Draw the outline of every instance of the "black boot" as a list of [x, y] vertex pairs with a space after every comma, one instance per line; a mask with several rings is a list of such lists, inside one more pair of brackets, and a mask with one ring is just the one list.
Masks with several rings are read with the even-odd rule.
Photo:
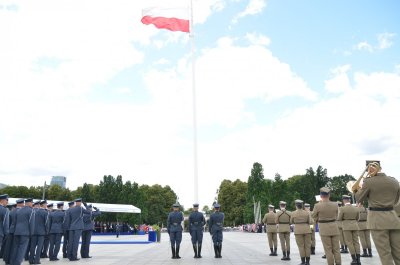
[[277, 248], [274, 248], [274, 251], [272, 256], [278, 256], [277, 252]]
[[218, 245], [218, 252], [219, 258], [222, 258], [221, 251], [222, 253], [222, 243], [221, 241]]
[[367, 249], [363, 249], [363, 255], [362, 253], [361, 257], [369, 257], [367, 253]]
[[349, 253], [347, 245], [345, 245], [344, 252], [345, 253]]
[[216, 242], [214, 245], [215, 258], [218, 258], [219, 254], [218, 256], [218, 247]]
[[326, 255], [325, 254], [321, 257], [324, 259], [326, 259]]
[[193, 248], [195, 256], [194, 254], [194, 258], [198, 258], [198, 254], [196, 253], [198, 253], [197, 250], [198, 252], [197, 248], [197, 244], [193, 244]]
[[368, 255], [369, 257], [373, 257], [371, 248], [368, 248]]
[[291, 260], [290, 257], [290, 251], [287, 251], [286, 253], [287, 255], [286, 260]]
[[198, 246], [197, 258], [202, 258], [201, 253], [202, 244], [199, 243]]
[[298, 265], [305, 265], [305, 257], [301, 257], [301, 263]]
[[351, 255], [352, 259], [351, 263], [349, 264], [352, 265], [358, 265], [357, 258], [356, 260], [356, 255]]
[[283, 258], [282, 256], [281, 260], [286, 260], [286, 253], [287, 252], [283, 251]]
[[175, 246], [171, 246], [172, 256], [171, 258], [174, 259], [176, 259], [176, 251]]
[[356, 254], [356, 257], [357, 265], [361, 265], [360, 258], [360, 254]]
[[274, 252], [273, 248], [270, 248], [271, 254], [270, 252], [269, 256], [273, 256]]
[[306, 257], [306, 260], [305, 265], [310, 265], [310, 257]]
[[315, 247], [311, 247], [311, 255], [315, 255]]
[[179, 252], [180, 246], [178, 246], [180, 245], [176, 246], [176, 259], [180, 259], [182, 257], [179, 256]]

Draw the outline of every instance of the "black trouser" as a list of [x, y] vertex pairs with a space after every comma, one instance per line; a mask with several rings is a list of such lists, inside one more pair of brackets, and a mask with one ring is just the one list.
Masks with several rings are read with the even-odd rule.
[[44, 241], [44, 235], [34, 235], [31, 237], [30, 248], [29, 261], [30, 263], [39, 264]]
[[41, 253], [41, 257], [43, 258], [48, 256], [49, 242], [49, 235], [45, 235], [44, 240], [43, 247]]
[[82, 259], [83, 258], [87, 258], [89, 257], [90, 241], [91, 243], [92, 230], [84, 230], [86, 231], [82, 231], [82, 238], [81, 251], [80, 251]]
[[60, 248], [62, 235], [64, 234], [60, 233], [56, 233], [54, 234], [50, 234], [49, 237], [49, 258], [52, 260], [56, 259], [58, 255]]
[[69, 231], [65, 231], [64, 233], [63, 246], [63, 257], [66, 258], [68, 257], [68, 247], [69, 235]]
[[77, 258], [77, 254], [79, 246], [79, 240], [81, 236], [82, 232], [82, 230], [69, 230], [69, 234], [68, 251], [68, 258], [71, 260], [76, 260]]

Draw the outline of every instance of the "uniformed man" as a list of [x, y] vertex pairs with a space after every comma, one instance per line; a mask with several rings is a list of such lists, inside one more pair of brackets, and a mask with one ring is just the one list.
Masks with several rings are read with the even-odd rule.
[[9, 211], [6, 206], [7, 206], [8, 202], [8, 194], [2, 194], [4, 195], [0, 195], [0, 251], [4, 249], [2, 249], [3, 245], [3, 241], [5, 237], [9, 234]]
[[368, 228], [367, 230], [367, 223], [366, 225], [368, 212], [367, 209], [360, 203], [358, 203], [359, 215], [358, 221], [359, 235], [360, 240], [363, 251], [363, 254], [361, 254], [361, 257], [372, 257], [372, 251], [371, 247], [370, 232]]
[[341, 258], [339, 250], [339, 230], [336, 222], [338, 215], [338, 203], [329, 201], [330, 195], [330, 191], [328, 187], [324, 187], [320, 189], [320, 195], [321, 201], [316, 204], [315, 205], [313, 210], [312, 217], [319, 227], [319, 232], [324, 249], [328, 265], [336, 264], [337, 265], [341, 264]]
[[290, 226], [290, 222], [291, 212], [286, 210], [286, 202], [282, 201], [280, 201], [280, 209], [281, 210], [276, 213], [276, 218], [275, 222], [277, 223], [279, 236], [280, 241], [283, 254], [283, 256], [280, 260], [290, 260], [290, 233], [291, 231]]
[[[315, 237], [315, 231], [314, 222], [312, 218], [311, 219], [312, 224], [310, 225], [311, 233], [311, 249], [310, 251], [311, 255], [315, 255], [315, 248], [316, 244]], [[306, 203], [304, 204], [304, 208], [311, 216], [312, 212], [310, 209], [310, 204]]]
[[359, 217], [359, 210], [351, 204], [351, 197], [347, 195], [342, 196], [344, 206], [341, 209], [338, 216], [338, 220], [342, 222], [342, 227], [345, 241], [351, 254], [352, 260], [351, 264], [354, 265], [360, 264], [360, 250], [357, 221]]
[[297, 245], [298, 246], [301, 259], [301, 265], [310, 265], [311, 243], [311, 230], [310, 226], [313, 222], [312, 223], [310, 212], [303, 209], [303, 200], [295, 200], [296, 211], [291, 213], [290, 223], [294, 225], [294, 233]]
[[82, 231], [84, 227], [83, 220], [83, 213], [84, 211], [81, 205], [83, 200], [80, 198], [75, 200], [75, 206], [69, 209], [66, 213], [65, 221], [65, 225], [67, 228], [69, 234], [68, 239], [69, 237], [68, 245], [67, 254], [69, 261], [76, 261], [80, 259], [77, 256], [78, 249], [79, 245], [79, 241], [82, 234]]
[[274, 211], [274, 206], [269, 204], [268, 209], [269, 213], [266, 213], [263, 219], [263, 222], [266, 226], [268, 241], [270, 249], [270, 253], [269, 256], [277, 256], [277, 228], [275, 218], [276, 220], [276, 214]]
[[46, 203], [44, 201], [37, 201], [33, 203], [33, 208], [35, 219], [35, 224], [30, 243], [29, 260], [29, 264], [40, 264], [40, 261], [44, 238], [47, 229], [46, 227], [48, 219], [47, 212], [42, 208], [39, 207]]
[[68, 210], [74, 207], [75, 203], [75, 202], [72, 201], [68, 203], [68, 207], [69, 207], [64, 213], [63, 230], [64, 231], [63, 234], [64, 237], [63, 242], [63, 258], [68, 258], [68, 251], [69, 233], [68, 228], [66, 225], [66, 218]]
[[201, 253], [202, 245], [203, 233], [205, 222], [205, 218], [203, 213], [199, 212], [199, 205], [200, 204], [197, 203], [193, 204], [193, 211], [189, 216], [189, 231], [191, 235], [191, 239], [193, 247], [194, 253], [194, 258], [202, 258]]
[[63, 223], [65, 215], [65, 214], [63, 210], [64, 204], [63, 202], [59, 202], [58, 204], [57, 202], [57, 210], [54, 211], [50, 213], [49, 218], [49, 242], [50, 240], [49, 249], [49, 260], [51, 261], [55, 261], [59, 260], [58, 257], [57, 258], [60, 249], [62, 234], [63, 236]]
[[[44, 237], [44, 241], [41, 254], [41, 258], [49, 258], [48, 252], [49, 248], [50, 240], [48, 232], [48, 230], [47, 229], [46, 234]], [[42, 208], [47, 211], [48, 217], [53, 210], [53, 203], [47, 204], [47, 200], [46, 203], [46, 204], [41, 205], [41, 209]]]
[[370, 177], [366, 178], [361, 188], [357, 190], [357, 188], [354, 190], [356, 199], [357, 201], [362, 203], [364, 200], [368, 200], [369, 212], [368, 211], [367, 227], [370, 231], [380, 258], [381, 264], [385, 265], [390, 264], [400, 264], [400, 234], [400, 220], [397, 214], [394, 210], [394, 206], [399, 202], [400, 191], [399, 182], [394, 178], [388, 176], [381, 172], [381, 167], [379, 161], [375, 161], [371, 162], [367, 161], [368, 165], [368, 173]]
[[220, 210], [220, 206], [217, 202], [214, 205], [214, 213], [211, 214], [210, 217], [209, 221], [210, 233], [212, 236], [213, 244], [214, 246], [215, 258], [222, 258], [221, 251], [222, 253], [223, 232], [224, 212], [223, 214]]
[[396, 205], [395, 205], [394, 209], [396, 212], [399, 218], [400, 216], [400, 202]]
[[[83, 219], [84, 226], [82, 234], [81, 255], [82, 258], [91, 258], [90, 254], [89, 256], [90, 247], [92, 232], [94, 229], [94, 218], [101, 215], [101, 213], [99, 209], [89, 204], [87, 206], [86, 202], [84, 205], [85, 205], [87, 211], [84, 212]], [[92, 210], [94, 209], [95, 211]]]
[[[348, 250], [348, 248], [344, 239], [344, 236], [342, 226], [342, 221], [338, 220], [337, 219], [338, 229], [339, 227], [340, 245], [340, 253], [349, 253]], [[342, 203], [341, 201], [338, 201], [339, 211], [339, 215], [341, 210], [343, 204]]]
[[5, 249], [3, 257], [5, 264], [10, 264], [11, 262], [11, 255], [13, 250], [14, 242], [14, 237], [16, 221], [15, 219], [16, 217], [17, 210], [21, 209], [24, 205], [24, 199], [20, 199], [16, 200], [16, 206], [14, 210], [11, 210], [10, 215], [10, 228], [5, 245]]
[[178, 259], [182, 258], [179, 255], [180, 246], [182, 239], [182, 233], [183, 229], [181, 224], [184, 219], [182, 212], [180, 212], [180, 206], [178, 203], [174, 203], [172, 207], [173, 207], [173, 211], [169, 213], [167, 221], [167, 230], [169, 234], [170, 238], [172, 254], [172, 259]]
[[11, 265], [20, 265], [22, 262], [28, 246], [30, 236], [31, 236], [34, 230], [35, 222], [35, 215], [32, 206], [33, 202], [32, 198], [30, 198], [25, 200], [25, 206], [18, 210], [16, 213], [15, 221], [16, 219], [15, 227], [14, 238], [10, 262]]

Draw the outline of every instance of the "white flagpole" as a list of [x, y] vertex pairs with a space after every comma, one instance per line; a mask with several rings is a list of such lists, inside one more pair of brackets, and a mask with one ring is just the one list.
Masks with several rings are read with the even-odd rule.
[[194, 176], [194, 203], [198, 202], [198, 163], [197, 138], [197, 119], [196, 100], [195, 77], [195, 45], [193, 21], [193, 0], [190, 0], [190, 30], [191, 46], [192, 68], [192, 84], [193, 106], [193, 142]]

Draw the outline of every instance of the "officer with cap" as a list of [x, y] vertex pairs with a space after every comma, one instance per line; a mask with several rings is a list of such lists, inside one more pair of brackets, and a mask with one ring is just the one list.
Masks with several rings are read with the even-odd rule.
[[328, 264], [341, 264], [341, 260], [339, 242], [339, 230], [337, 225], [338, 209], [338, 203], [330, 201], [330, 189], [326, 187], [320, 188], [320, 195], [321, 201], [314, 205], [312, 217], [316, 223], [318, 223], [320, 235], [327, 261]]
[[169, 234], [170, 238], [172, 254], [172, 259], [180, 259], [181, 257], [179, 256], [180, 244], [182, 240], [182, 233], [183, 229], [181, 224], [184, 219], [182, 212], [180, 212], [180, 206], [178, 203], [174, 203], [172, 207], [173, 207], [173, 211], [169, 213], [167, 221], [167, 230]]
[[68, 251], [69, 233], [68, 228], [66, 225], [66, 219], [67, 213], [70, 209], [74, 207], [75, 203], [76, 202], [72, 201], [68, 203], [68, 207], [69, 207], [64, 213], [63, 230], [63, 234], [64, 238], [63, 243], [63, 258], [68, 258]]
[[367, 230], [367, 222], [368, 210], [360, 203], [358, 203], [357, 206], [359, 210], [359, 217], [357, 221], [359, 232], [359, 236], [363, 251], [363, 254], [361, 254], [361, 257], [372, 257], [371, 241], [370, 236], [370, 232], [368, 228]]
[[57, 258], [60, 249], [62, 234], [63, 236], [63, 223], [65, 214], [63, 210], [64, 204], [63, 202], [59, 202], [58, 204], [57, 202], [57, 209], [53, 211], [49, 214], [49, 222], [48, 220], [49, 226], [49, 260], [51, 261], [55, 261], [59, 260], [58, 257]]
[[[87, 211], [84, 212], [83, 219], [84, 226], [82, 234], [82, 241], [80, 253], [82, 258], [92, 258], [89, 254], [91, 240], [92, 232], [94, 229], [94, 218], [101, 215], [101, 213], [99, 209], [89, 204], [84, 203], [85, 206]], [[94, 209], [95, 211], [92, 210]]]
[[372, 237], [380, 258], [381, 264], [400, 264], [400, 234], [400, 221], [398, 216], [393, 207], [399, 202], [400, 190], [399, 183], [395, 178], [387, 176], [385, 173], [381, 172], [381, 166], [379, 161], [367, 161], [368, 165], [368, 175], [370, 176], [365, 179], [361, 188], [354, 191], [355, 193], [356, 200], [361, 203], [368, 199], [369, 213], [367, 224], [367, 228], [370, 229]]
[[13, 245], [12, 250], [10, 261], [10, 265], [20, 265], [24, 258], [25, 253], [26, 253], [30, 237], [33, 233], [35, 225], [35, 214], [32, 208], [33, 201], [31, 197], [30, 199], [25, 199], [25, 206], [20, 209], [16, 212], [16, 219]]
[[301, 259], [301, 265], [310, 265], [311, 243], [311, 231], [310, 226], [312, 223], [310, 213], [303, 209], [303, 200], [295, 200], [296, 211], [292, 212], [290, 220], [290, 224], [294, 224], [294, 233], [297, 245], [298, 246]]
[[[41, 258], [47, 258], [49, 257], [48, 252], [50, 241], [49, 235], [47, 230], [46, 232], [46, 236], [45, 234], [44, 241], [41, 256]], [[42, 208], [46, 210], [48, 215], [53, 211], [53, 203], [47, 204], [47, 203], [47, 200], [45, 205], [41, 205], [41, 209]], [[45, 206], [47, 205], [47, 207]]]
[[360, 249], [358, 233], [358, 228], [357, 221], [359, 217], [359, 210], [351, 204], [351, 197], [347, 195], [343, 195], [342, 198], [344, 206], [341, 209], [338, 216], [338, 220], [342, 222], [343, 231], [345, 242], [349, 249], [352, 259], [351, 265], [355, 265], [360, 264]]
[[[337, 222], [339, 230], [340, 252], [341, 253], [349, 253], [347, 245], [344, 238], [342, 222], [343, 221], [337, 220]], [[337, 201], [337, 202], [339, 209], [339, 215], [341, 211], [343, 205], [341, 201]]]
[[[315, 231], [314, 222], [312, 218], [311, 219], [312, 224], [310, 225], [311, 233], [311, 255], [315, 255], [315, 248], [316, 244], [315, 237]], [[305, 203], [304, 205], [304, 209], [311, 214], [312, 214], [312, 211], [310, 209], [310, 205], [309, 203]]]
[[262, 221], [266, 226], [268, 241], [270, 249], [270, 252], [269, 256], [277, 256], [277, 229], [275, 220], [276, 218], [276, 214], [274, 211], [274, 206], [269, 204], [268, 209], [269, 212], [264, 215], [264, 217]]
[[214, 246], [215, 258], [222, 258], [221, 253], [222, 249], [223, 235], [223, 229], [224, 215], [225, 214], [220, 211], [220, 206], [217, 202], [214, 205], [214, 213], [211, 214], [210, 217], [209, 221], [210, 233], [212, 236], [212, 238]]
[[291, 212], [286, 210], [286, 202], [284, 201], [280, 201], [280, 211], [277, 212], [276, 216], [276, 220], [275, 220], [278, 225], [278, 229], [279, 237], [283, 254], [283, 256], [280, 260], [290, 260], [290, 233], [291, 231], [290, 226], [290, 222]]
[[194, 253], [194, 258], [202, 258], [201, 253], [202, 245], [203, 233], [205, 222], [205, 218], [203, 214], [204, 213], [199, 212], [199, 205], [200, 204], [197, 203], [193, 204], [193, 210], [191, 214], [189, 216], [189, 231], [191, 235], [191, 239], [193, 247]]
[[48, 214], [45, 208], [39, 208], [38, 205], [42, 206], [48, 203], [45, 200], [38, 203], [36, 201], [34, 204], [34, 216], [35, 224], [33, 232], [31, 238], [29, 256], [29, 264], [40, 264], [41, 253], [43, 248], [44, 238], [47, 233], [48, 229], [47, 224], [48, 226]]
[[8, 202], [8, 194], [2, 194], [4, 195], [0, 195], [0, 251], [4, 249], [2, 249], [3, 240], [9, 233], [9, 211], [6, 206], [7, 206]]
[[9, 234], [7, 237], [6, 242], [4, 248], [5, 248], [3, 256], [3, 260], [6, 264], [10, 264], [11, 260], [11, 256], [13, 248], [14, 237], [15, 227], [16, 219], [15, 221], [17, 210], [21, 209], [24, 205], [24, 199], [19, 199], [17, 200], [16, 201], [16, 206], [15, 208], [11, 210], [9, 217], [10, 223], [10, 227]]
[[80, 259], [77, 256], [78, 249], [79, 245], [79, 241], [84, 227], [83, 220], [83, 216], [84, 210], [81, 205], [83, 200], [80, 198], [75, 200], [75, 207], [71, 208], [66, 212], [65, 221], [65, 225], [67, 228], [69, 234], [68, 239], [69, 237], [67, 253], [69, 261], [76, 261]]

